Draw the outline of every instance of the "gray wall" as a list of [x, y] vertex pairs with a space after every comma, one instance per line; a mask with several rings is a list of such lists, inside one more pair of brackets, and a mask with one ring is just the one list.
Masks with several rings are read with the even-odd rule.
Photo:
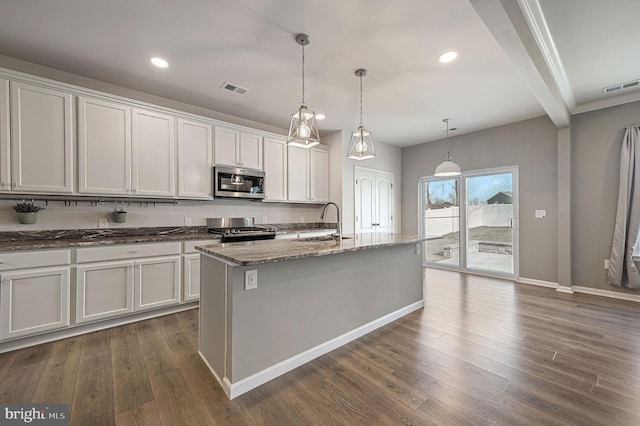
[[[520, 256], [520, 277], [553, 282], [558, 282], [557, 237], [558, 206], [557, 197], [557, 129], [546, 116], [458, 136], [450, 136], [450, 150], [454, 160], [466, 171], [506, 166], [519, 166], [520, 213], [519, 226]], [[402, 230], [406, 233], [418, 233], [418, 178], [432, 175], [436, 166], [441, 162], [446, 151], [445, 140], [441, 140], [402, 149]], [[534, 209], [547, 209], [547, 219], [534, 219]]]
[[619, 177], [619, 162], [621, 145], [625, 126], [640, 123], [640, 101], [628, 104], [576, 115], [572, 119], [572, 152], [572, 199], [572, 280], [574, 285], [639, 294], [638, 290], [622, 290], [617, 287], [606, 284], [606, 272], [603, 266], [603, 260], [609, 258], [615, 220]]

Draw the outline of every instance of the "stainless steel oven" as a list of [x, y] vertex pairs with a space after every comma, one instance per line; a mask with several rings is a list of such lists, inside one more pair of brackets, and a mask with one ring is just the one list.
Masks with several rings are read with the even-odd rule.
[[239, 198], [258, 200], [264, 198], [264, 185], [265, 173], [261, 171], [248, 169], [216, 166], [214, 168], [213, 179], [214, 197]]

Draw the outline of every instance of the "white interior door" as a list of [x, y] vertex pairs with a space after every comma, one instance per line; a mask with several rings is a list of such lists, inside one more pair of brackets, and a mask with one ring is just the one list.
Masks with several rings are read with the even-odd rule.
[[381, 232], [393, 232], [393, 174], [389, 172], [381, 171], [359, 167], [355, 167], [354, 175], [355, 195], [355, 233]]

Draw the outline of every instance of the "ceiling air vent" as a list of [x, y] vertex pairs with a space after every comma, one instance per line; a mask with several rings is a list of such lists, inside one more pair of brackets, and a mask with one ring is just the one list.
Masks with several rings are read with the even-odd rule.
[[242, 95], [246, 95], [249, 91], [249, 89], [245, 88], [233, 83], [228, 82], [224, 82], [220, 87], [226, 90]]
[[603, 88], [602, 91], [605, 94], [607, 94], [621, 90], [631, 89], [640, 87], [640, 80], [633, 80], [635, 81], [631, 81], [624, 83], [617, 84], [609, 87]]

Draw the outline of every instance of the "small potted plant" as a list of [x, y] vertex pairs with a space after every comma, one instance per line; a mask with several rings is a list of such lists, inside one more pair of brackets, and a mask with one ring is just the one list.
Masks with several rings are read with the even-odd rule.
[[123, 201], [122, 206], [119, 210], [118, 207], [118, 202], [116, 201], [115, 211], [112, 214], [113, 222], [118, 223], [122, 223], [126, 222], [127, 213], [124, 209], [124, 203]]
[[37, 220], [37, 213], [45, 208], [43, 207], [37, 206], [32, 202], [24, 202], [24, 201], [14, 205], [13, 208], [16, 212], [18, 217], [18, 222], [21, 224], [35, 224]]

